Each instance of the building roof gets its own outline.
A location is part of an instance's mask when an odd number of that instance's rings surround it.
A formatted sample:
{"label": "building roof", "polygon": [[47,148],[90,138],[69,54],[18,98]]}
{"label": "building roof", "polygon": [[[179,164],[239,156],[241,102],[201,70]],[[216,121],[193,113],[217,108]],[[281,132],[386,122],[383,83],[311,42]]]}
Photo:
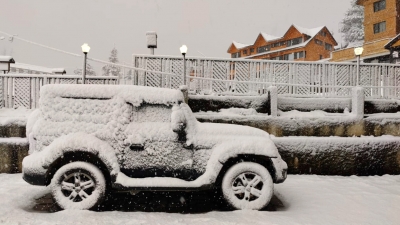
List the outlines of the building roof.
{"label": "building roof", "polygon": [[390,49],[391,46],[399,40],[400,40],[400,33],[398,34],[385,45],[384,46],[385,49]]}
{"label": "building roof", "polygon": [[234,44],[237,49],[245,48],[246,47],[250,46],[250,44],[245,44],[234,41],[232,43]]}
{"label": "building roof", "polygon": [[261,34],[266,41],[271,41],[279,39],[283,38],[281,37],[279,37],[271,35],[270,35],[266,33],[261,32]]}
{"label": "building roof", "polygon": [[61,73],[65,74],[66,72],[67,71],[63,68],[53,68],[52,71],[54,73]]}
{"label": "building roof", "polygon": [[[251,58],[257,56],[274,53],[291,49],[300,48],[306,46],[321,30],[325,28],[325,26],[318,27],[309,29],[308,28],[304,28],[297,25],[293,24],[288,30],[282,38],[283,38],[290,29],[292,27],[293,27],[301,33],[307,35],[311,37],[306,41],[302,43],[288,47],[275,50],[271,51],[264,52],[252,55],[245,57],[243,58]],[[337,43],[334,39],[335,43],[336,45]]]}
{"label": "building roof", "polygon": [[308,28],[304,28],[294,24],[292,26],[300,32],[300,33],[305,34],[309,36],[313,37],[319,33],[325,26],[318,27],[309,29]]}
{"label": "building roof", "polygon": [[64,72],[65,74],[65,69],[63,68],[51,68],[39,66],[27,64],[21,63],[16,63],[13,65],[11,65],[11,68],[13,68],[27,70],[36,71],[51,74],[55,72]]}
{"label": "building roof", "polygon": [[0,56],[0,62],[4,62],[15,63],[14,59],[10,56]]}
{"label": "building roof", "polygon": [[239,50],[240,49],[250,46],[252,45],[250,44],[245,44],[234,41],[232,41],[232,43],[228,49],[227,52],[229,53],[232,47],[234,47]]}

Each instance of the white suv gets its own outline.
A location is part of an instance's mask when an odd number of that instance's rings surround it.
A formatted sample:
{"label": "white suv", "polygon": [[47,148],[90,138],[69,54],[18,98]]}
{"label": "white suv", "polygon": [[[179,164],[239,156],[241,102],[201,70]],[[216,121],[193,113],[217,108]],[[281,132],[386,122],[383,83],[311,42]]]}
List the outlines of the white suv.
{"label": "white suv", "polygon": [[59,206],[64,209],[90,209],[95,207],[104,199],[106,191],[175,191],[209,189],[216,187],[222,189],[223,196],[232,207],[238,209],[261,209],[269,203],[273,193],[273,183],[283,182],[286,178],[287,165],[281,158],[274,143],[270,139],[268,133],[251,127],[225,124],[201,123],[197,121],[188,105],[184,103],[184,95],[178,90],[134,86],[90,85],[46,85],[41,89],[40,108],[32,113],[28,121],[27,132],[30,143],[30,155],[23,159],[23,179],[32,185],[50,185],[53,197]]}

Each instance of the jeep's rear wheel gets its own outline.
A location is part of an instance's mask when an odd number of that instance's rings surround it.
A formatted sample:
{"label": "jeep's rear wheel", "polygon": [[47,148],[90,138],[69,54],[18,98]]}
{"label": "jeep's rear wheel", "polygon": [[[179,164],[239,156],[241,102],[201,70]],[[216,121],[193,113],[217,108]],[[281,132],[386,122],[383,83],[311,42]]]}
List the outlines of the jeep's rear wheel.
{"label": "jeep's rear wheel", "polygon": [[228,169],[222,180],[222,191],[225,199],[234,209],[246,209],[259,210],[265,207],[271,200],[273,193],[273,182],[270,174],[266,168],[259,164],[251,162],[243,162],[235,165]]}
{"label": "jeep's rear wheel", "polygon": [[104,200],[106,191],[106,182],[103,173],[95,165],[85,162],[72,162],[61,167],[55,174],[50,184],[52,195],[56,203],[63,209],[90,209],[94,208]]}

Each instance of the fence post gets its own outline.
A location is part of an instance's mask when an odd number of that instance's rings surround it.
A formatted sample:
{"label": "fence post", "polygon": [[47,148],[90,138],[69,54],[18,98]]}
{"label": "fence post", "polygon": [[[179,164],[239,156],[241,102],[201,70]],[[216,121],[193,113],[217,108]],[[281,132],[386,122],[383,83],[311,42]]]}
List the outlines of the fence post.
{"label": "fence post", "polygon": [[352,114],[361,119],[364,115],[364,102],[365,98],[364,93],[364,88],[362,87],[353,87],[352,90],[352,111],[351,109]]}
{"label": "fence post", "polygon": [[270,114],[272,117],[276,117],[277,115],[278,108],[277,103],[277,95],[278,97],[277,91],[277,87],[275,86],[270,86],[268,89],[268,94],[270,109]]}

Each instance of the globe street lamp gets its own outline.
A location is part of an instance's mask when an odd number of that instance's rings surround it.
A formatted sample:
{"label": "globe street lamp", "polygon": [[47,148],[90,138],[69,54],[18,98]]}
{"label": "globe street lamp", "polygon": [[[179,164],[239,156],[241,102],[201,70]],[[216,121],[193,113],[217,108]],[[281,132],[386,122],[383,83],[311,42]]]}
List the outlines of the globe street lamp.
{"label": "globe street lamp", "polygon": [[362,48],[364,47],[356,47],[358,48],[354,48],[354,52],[357,57],[357,87],[359,84],[360,68],[360,57],[362,54],[364,49]]}
{"label": "globe street lamp", "polygon": [[185,45],[183,45],[180,47],[180,51],[183,56],[183,62],[184,66],[183,73],[183,85],[186,85],[186,63],[185,56],[187,52],[187,46]]}
{"label": "globe street lamp", "polygon": [[84,52],[84,63],[82,73],[82,84],[85,84],[86,74],[86,70],[87,58],[87,54],[90,50],[90,46],[86,43],[84,43],[81,47],[82,49],[83,54]]}

